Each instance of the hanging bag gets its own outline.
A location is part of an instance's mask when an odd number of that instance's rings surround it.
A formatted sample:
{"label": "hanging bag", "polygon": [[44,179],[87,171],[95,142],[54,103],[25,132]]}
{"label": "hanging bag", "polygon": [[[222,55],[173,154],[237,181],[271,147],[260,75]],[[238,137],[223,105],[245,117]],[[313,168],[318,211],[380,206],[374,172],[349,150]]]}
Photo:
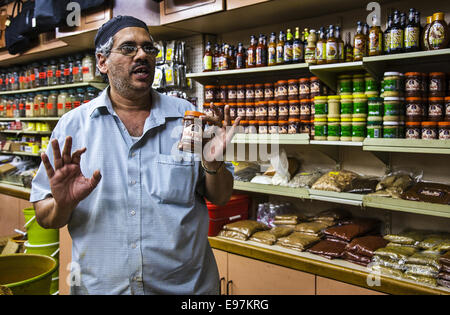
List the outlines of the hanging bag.
{"label": "hanging bag", "polygon": [[14,4],[12,13],[6,23],[5,37],[6,47],[9,53],[13,55],[18,53],[22,53],[31,47],[31,40],[35,38],[36,36],[33,18],[34,18],[34,1],[28,1],[24,3],[20,0],[16,0]]}
{"label": "hanging bag", "polygon": [[64,24],[66,16],[67,16],[66,7],[69,0],[35,0],[35,8],[34,13],[36,20],[37,31],[40,33],[54,30],[55,28]]}

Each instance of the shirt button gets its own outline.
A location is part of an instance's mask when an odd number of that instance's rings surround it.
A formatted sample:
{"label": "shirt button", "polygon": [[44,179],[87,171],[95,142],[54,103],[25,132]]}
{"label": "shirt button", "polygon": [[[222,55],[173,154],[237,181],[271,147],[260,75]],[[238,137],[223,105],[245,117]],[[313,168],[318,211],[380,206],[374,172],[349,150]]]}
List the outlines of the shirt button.
{"label": "shirt button", "polygon": [[135,185],[136,183],[136,181],[135,180],[131,180],[130,183],[131,185]]}
{"label": "shirt button", "polygon": [[134,250],[137,246],[134,242],[131,246]]}
{"label": "shirt button", "polygon": [[130,213],[133,217],[136,213],[133,209]]}

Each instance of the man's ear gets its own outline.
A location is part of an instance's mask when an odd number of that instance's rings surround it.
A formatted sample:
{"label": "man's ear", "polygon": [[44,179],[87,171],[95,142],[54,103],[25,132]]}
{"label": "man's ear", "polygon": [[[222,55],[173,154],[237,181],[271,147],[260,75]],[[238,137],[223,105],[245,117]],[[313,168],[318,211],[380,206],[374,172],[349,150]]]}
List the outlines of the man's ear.
{"label": "man's ear", "polygon": [[97,63],[97,67],[101,73],[106,75],[107,73],[107,67],[106,62],[107,58],[102,54],[101,53],[97,53],[96,55]]}

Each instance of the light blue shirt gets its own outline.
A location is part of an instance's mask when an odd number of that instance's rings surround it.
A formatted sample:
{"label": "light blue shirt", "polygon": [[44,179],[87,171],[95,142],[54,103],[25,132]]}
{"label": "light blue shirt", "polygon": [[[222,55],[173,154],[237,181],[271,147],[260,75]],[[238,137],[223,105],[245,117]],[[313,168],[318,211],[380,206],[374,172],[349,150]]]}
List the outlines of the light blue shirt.
{"label": "light blue shirt", "polygon": [[[66,136],[73,136],[72,152],[85,146],[87,150],[81,157],[81,170],[84,176],[89,178],[97,168],[103,177],[93,192],[76,207],[67,226],[72,239],[72,262],[79,264],[80,275],[72,274],[77,268],[72,268],[71,294],[217,294],[219,281],[217,266],[207,238],[209,221],[207,208],[203,197],[205,189],[205,176],[199,161],[190,154],[181,157],[173,154],[181,154],[176,148],[182,129],[182,118],[186,110],[196,110],[193,105],[184,100],[160,94],[152,90],[152,108],[145,123],[142,137],[134,141],[112,107],[107,88],[95,99],[65,114],[59,121],[50,138],[58,139],[62,151]],[[51,196],[48,178],[42,162],[33,181],[30,201],[34,202]],[[50,144],[47,153],[52,164],[54,160]]]}

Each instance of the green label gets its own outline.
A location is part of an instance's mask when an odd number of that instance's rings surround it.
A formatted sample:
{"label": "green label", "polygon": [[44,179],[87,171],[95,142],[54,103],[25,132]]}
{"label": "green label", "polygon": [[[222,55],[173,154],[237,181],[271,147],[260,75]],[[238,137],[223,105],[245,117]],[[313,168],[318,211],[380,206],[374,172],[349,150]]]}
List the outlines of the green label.
{"label": "green label", "polygon": [[400,115],[400,107],[398,103],[388,103],[384,104],[384,115],[387,116],[395,116]]}
{"label": "green label", "polygon": [[315,136],[319,136],[317,137],[323,136],[327,136],[327,125],[314,125]]}
{"label": "green label", "polygon": [[353,114],[353,102],[349,103],[341,103],[341,114]]}
{"label": "green label", "polygon": [[341,136],[344,137],[351,137],[352,135],[352,126],[350,125],[346,125],[342,126],[341,124]]}
{"label": "green label", "polygon": [[368,114],[372,116],[379,116],[383,114],[383,105],[379,104],[376,104],[372,105],[368,105]]}
{"label": "green label", "polygon": [[356,114],[366,114],[367,112],[367,103],[365,102],[354,102],[353,105],[353,112]]}
{"label": "green label", "polygon": [[318,103],[320,104],[315,104],[315,115],[326,115],[327,113],[327,103]]}
{"label": "green label", "polygon": [[383,129],[383,138],[398,138],[398,129],[397,127],[393,127],[385,126]]}
{"label": "green label", "polygon": [[377,127],[367,128],[367,137],[370,138],[381,138],[382,136],[382,130],[381,126],[379,127]]}
{"label": "green label", "polygon": [[352,129],[352,137],[366,137],[366,126],[354,126],[353,124]]}
{"label": "green label", "polygon": [[336,137],[340,136],[340,125],[328,125],[328,136],[336,136]]}

